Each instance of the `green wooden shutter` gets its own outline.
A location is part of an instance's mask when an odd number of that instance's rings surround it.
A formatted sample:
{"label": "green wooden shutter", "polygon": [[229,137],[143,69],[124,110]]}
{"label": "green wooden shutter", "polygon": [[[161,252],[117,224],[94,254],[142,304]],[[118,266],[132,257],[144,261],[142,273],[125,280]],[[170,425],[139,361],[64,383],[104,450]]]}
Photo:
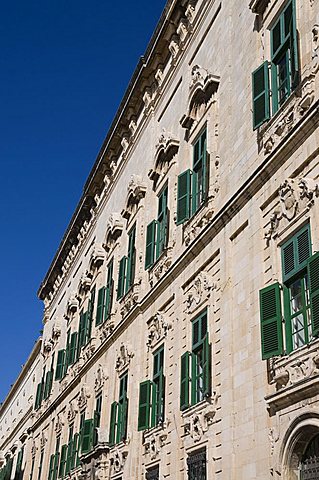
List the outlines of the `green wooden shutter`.
{"label": "green wooden shutter", "polygon": [[310,233],[309,224],[299,232],[296,235],[296,246],[295,248],[296,252],[297,264],[299,268],[302,268],[303,264],[304,266],[306,261],[307,262],[311,255],[311,248]]}
{"label": "green wooden shutter", "polygon": [[104,314],[105,298],[105,287],[103,287],[99,289],[98,294],[97,311],[96,316],[96,322],[95,322],[97,326],[101,324],[103,321]]}
{"label": "green wooden shutter", "polygon": [[189,169],[182,173],[178,176],[177,189],[177,219],[176,224],[178,225],[184,223],[190,216],[190,211],[191,189],[191,170]]}
{"label": "green wooden shutter", "polygon": [[60,454],[59,452],[56,452],[54,456],[54,464],[53,469],[52,480],[56,480],[58,477],[58,470]]}
{"label": "green wooden shutter", "polygon": [[209,342],[208,338],[208,334],[206,334],[203,345],[203,382],[204,382],[203,389],[204,389],[203,394],[206,398],[211,396],[211,363],[212,359],[211,354],[211,345]]}
{"label": "green wooden shutter", "polygon": [[109,439],[109,445],[112,446],[115,444],[116,433],[117,427],[117,416],[118,404],[117,402],[113,402],[111,406],[110,422]]}
{"label": "green wooden shutter", "polygon": [[62,379],[64,371],[65,357],[65,351],[64,349],[58,351],[57,362],[56,369],[55,380],[59,380]]}
{"label": "green wooden shutter", "polygon": [[68,445],[67,444],[63,444],[65,445],[62,445],[61,450],[60,462],[58,476],[60,478],[64,476],[65,474],[66,466],[66,462]]}
{"label": "green wooden shutter", "polygon": [[120,261],[119,266],[118,286],[117,291],[117,299],[120,299],[124,294],[125,278],[127,257],[125,256],[123,256]]}
{"label": "green wooden shutter", "polygon": [[260,307],[261,337],[262,359],[266,359],[283,353],[282,314],[280,288],[279,283],[275,283],[259,291]]}
{"label": "green wooden shutter", "polygon": [[128,405],[128,401],[127,397],[124,397],[121,404],[119,406],[122,408],[119,408],[120,414],[120,418],[118,424],[119,437],[119,441],[123,441],[126,439],[127,429],[127,425]]}
{"label": "green wooden shutter", "polygon": [[15,476],[14,478],[15,480],[19,480],[21,479],[22,467],[23,458],[24,448],[22,447],[18,454],[16,468],[15,472]]}
{"label": "green wooden shutter", "polygon": [[208,193],[208,189],[209,191],[208,184],[209,180],[207,156],[207,146],[206,129],[203,135],[205,135],[201,145],[202,151],[202,163],[203,175],[202,182],[203,196],[203,200],[207,199]]}
{"label": "green wooden shutter", "polygon": [[88,342],[90,338],[90,328],[89,315],[89,311],[87,310],[83,315],[83,326],[84,332],[83,345],[85,346]]}
{"label": "green wooden shutter", "polygon": [[153,221],[149,223],[147,227],[146,240],[146,244],[145,265],[145,269],[149,268],[153,265],[154,261],[155,245],[156,227],[157,223],[154,219]]}
{"label": "green wooden shutter", "polygon": [[48,480],[53,480],[54,465],[55,461],[55,454],[52,454],[50,457],[49,471]]}
{"label": "green wooden shutter", "polygon": [[135,238],[136,230],[135,225],[131,230],[129,234],[129,242],[127,260],[126,270],[126,274],[125,293],[130,289],[134,282],[135,272],[136,252],[135,247]]}
{"label": "green wooden shutter", "polygon": [[139,403],[138,426],[138,431],[144,430],[149,428],[150,424],[150,413],[151,399],[151,395],[152,381],[148,380],[140,383],[139,395]]}
{"label": "green wooden shutter", "polygon": [[91,295],[88,304],[87,316],[86,335],[86,343],[90,340],[92,331],[93,313],[94,312],[95,296],[96,288],[95,285],[91,291]]}
{"label": "green wooden shutter", "polygon": [[309,260],[308,265],[309,288],[310,298],[311,317],[312,325],[312,336],[319,336],[319,253],[315,253]]}
{"label": "green wooden shutter", "polygon": [[290,46],[291,66],[291,70],[292,90],[296,87],[299,81],[299,69],[298,46],[298,38],[296,24],[296,9],[295,0],[292,0],[291,4],[292,12],[289,28],[290,32]]}
{"label": "green wooden shutter", "polygon": [[189,379],[190,381],[189,369],[190,357],[191,353],[190,352],[186,352],[182,355],[181,360],[181,371],[180,394],[180,410],[184,410],[189,407]]}
{"label": "green wooden shutter", "polygon": [[93,419],[88,419],[90,420],[85,420],[84,423],[82,431],[81,450],[82,455],[83,454],[88,453],[92,448],[93,444],[94,424]]}
{"label": "green wooden shutter", "polygon": [[49,370],[46,374],[44,391],[44,395],[43,397],[45,401],[49,396],[51,392],[53,376],[53,371],[51,370]]}
{"label": "green wooden shutter", "polygon": [[71,336],[70,345],[69,364],[70,365],[72,365],[75,361],[76,357],[76,353],[78,338],[77,339],[78,335],[77,332],[73,332]]}
{"label": "green wooden shutter", "polygon": [[73,447],[73,439],[71,438],[68,443],[67,447],[67,451],[65,469],[65,475],[67,475],[71,470],[72,457]]}
{"label": "green wooden shutter", "polygon": [[108,267],[107,280],[105,296],[105,305],[104,316],[104,320],[108,319],[110,315],[112,306],[113,288],[113,258],[109,263]]}
{"label": "green wooden shutter", "polygon": [[254,130],[261,126],[264,122],[270,118],[270,103],[269,80],[269,63],[266,61],[258,68],[252,73],[253,106],[253,126]]}
{"label": "green wooden shutter", "polygon": [[42,392],[43,388],[42,381],[37,385],[36,397],[35,402],[35,407],[34,405],[35,410],[39,409],[41,405],[42,397]]}
{"label": "green wooden shutter", "polygon": [[72,451],[70,465],[70,470],[71,470],[77,466],[79,462],[78,460],[79,446],[79,440],[80,436],[79,433],[76,433],[73,438],[72,445]]}

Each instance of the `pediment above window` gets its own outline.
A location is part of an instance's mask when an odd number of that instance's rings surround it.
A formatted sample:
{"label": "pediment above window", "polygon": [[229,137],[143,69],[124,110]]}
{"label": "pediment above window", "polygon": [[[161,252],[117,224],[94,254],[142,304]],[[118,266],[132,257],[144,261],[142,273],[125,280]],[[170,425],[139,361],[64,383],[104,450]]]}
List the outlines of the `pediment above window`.
{"label": "pediment above window", "polygon": [[84,273],[83,273],[80,279],[78,287],[78,298],[80,298],[81,299],[83,295],[85,295],[89,290],[92,284],[92,278],[91,274],[87,271]]}
{"label": "pediment above window", "polygon": [[68,322],[72,316],[77,310],[79,306],[79,302],[77,298],[75,293],[74,293],[72,294],[71,294],[67,302],[66,309],[66,314],[65,312],[64,317]]}
{"label": "pediment above window", "polygon": [[207,70],[197,65],[192,68],[191,75],[191,79],[189,87],[189,105],[187,114],[184,115],[180,121],[180,125],[187,130],[190,130],[194,124],[197,124],[213,101],[219,85],[220,77],[213,75]]}
{"label": "pediment above window", "polygon": [[167,172],[172,162],[173,157],[175,156],[178,151],[179,147],[179,140],[171,133],[163,129],[156,146],[156,150],[154,160],[154,164],[153,168],[149,171],[148,175],[151,180],[156,184],[161,175],[165,175]]}
{"label": "pediment above window", "polygon": [[132,175],[130,181],[128,185],[125,206],[121,213],[122,217],[128,220],[135,212],[141,199],[145,197],[147,187],[144,183],[141,177],[137,175]]}
{"label": "pediment above window", "polygon": [[121,235],[124,227],[124,223],[122,217],[119,213],[115,213],[111,214],[107,223],[106,231],[105,236],[105,240],[103,244],[103,248],[108,252],[114,245],[117,240]]}
{"label": "pediment above window", "polygon": [[97,244],[94,247],[90,257],[89,268],[92,271],[99,268],[103,263],[105,259],[105,251],[102,246],[103,245]]}

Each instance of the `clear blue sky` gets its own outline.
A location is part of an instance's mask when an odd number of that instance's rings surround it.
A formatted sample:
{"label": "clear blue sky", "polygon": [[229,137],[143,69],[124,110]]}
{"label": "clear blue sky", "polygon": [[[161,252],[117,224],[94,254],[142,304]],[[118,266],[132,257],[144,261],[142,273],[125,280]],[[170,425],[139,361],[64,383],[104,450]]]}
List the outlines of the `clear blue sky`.
{"label": "clear blue sky", "polygon": [[113,2],[106,0],[17,0],[2,3],[0,26],[0,147],[1,174],[0,243],[1,267],[0,290],[1,309],[0,314],[1,326],[0,401],[3,400],[26,360],[42,327],[43,304],[37,299],[36,292],[48,268],[79,199],[84,184],[139,58],[144,52],[165,4],[165,0],[139,0],[133,3],[127,0]]}

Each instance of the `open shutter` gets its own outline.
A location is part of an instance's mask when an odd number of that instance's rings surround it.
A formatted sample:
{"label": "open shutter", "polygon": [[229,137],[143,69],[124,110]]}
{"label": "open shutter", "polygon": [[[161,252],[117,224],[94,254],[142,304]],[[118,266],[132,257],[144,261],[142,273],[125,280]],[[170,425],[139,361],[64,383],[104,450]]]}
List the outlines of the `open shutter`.
{"label": "open shutter", "polygon": [[190,377],[189,376],[190,352],[186,352],[182,355],[181,360],[181,371],[180,394],[180,410],[184,410],[189,407],[189,381]]}
{"label": "open shutter", "polygon": [[289,20],[290,26],[289,24],[290,38],[290,52],[291,72],[292,90],[296,87],[299,81],[299,69],[298,46],[298,38],[296,24],[296,11],[295,0],[292,0],[291,4],[292,5],[288,7],[287,12],[291,7],[291,16]]}
{"label": "open shutter", "polygon": [[93,419],[88,419],[90,420],[85,420],[84,423],[82,433],[81,450],[81,454],[84,454],[89,452],[92,448],[93,444],[94,424]]}
{"label": "open shutter", "polygon": [[18,454],[16,468],[15,472],[15,476],[14,478],[15,480],[19,480],[21,479],[22,467],[23,458],[24,448],[22,448],[19,452]]}
{"label": "open shutter", "polygon": [[252,73],[253,106],[253,126],[254,130],[256,129],[266,121],[270,118],[270,104],[269,81],[269,63],[266,61],[258,68]]}
{"label": "open shutter", "polygon": [[157,223],[154,219],[153,221],[149,223],[147,227],[146,240],[146,244],[145,265],[145,269],[146,269],[150,268],[153,264],[154,263],[155,243],[156,227]]}
{"label": "open shutter", "polygon": [[177,225],[181,224],[190,217],[190,212],[191,188],[191,171],[189,169],[182,173],[178,176],[177,191],[177,219],[176,223]]}
{"label": "open shutter", "polygon": [[64,349],[58,351],[57,362],[55,378],[55,380],[59,380],[62,379],[64,371],[65,357],[65,351]]}
{"label": "open shutter", "polygon": [[113,288],[113,260],[108,264],[107,282],[105,294],[105,303],[104,316],[104,320],[108,319],[110,315],[112,306]]}
{"label": "open shutter", "polygon": [[76,433],[73,438],[72,445],[72,450],[70,464],[70,470],[71,470],[77,466],[79,462],[78,460],[78,456],[79,440],[80,436],[79,433]]}
{"label": "open shutter", "polygon": [[95,298],[96,287],[94,286],[91,292],[91,295],[88,304],[87,316],[86,335],[86,343],[88,342],[91,337],[92,330],[93,314],[94,310]]}
{"label": "open shutter", "polygon": [[150,412],[151,390],[151,386],[152,382],[149,380],[140,383],[139,396],[139,403],[138,426],[138,431],[144,430],[149,428],[150,424]]}
{"label": "open shutter", "polygon": [[49,471],[48,480],[53,480],[54,465],[55,461],[55,454],[52,454],[50,457]]}
{"label": "open shutter", "polygon": [[203,200],[207,199],[209,187],[208,189],[209,173],[208,173],[207,152],[207,145],[206,130],[205,132],[205,136],[202,142],[201,149],[202,147],[202,152],[203,178],[202,182],[203,196]]}
{"label": "open shutter", "polygon": [[310,306],[311,310],[312,332],[312,336],[319,336],[319,253],[316,253],[309,259],[308,266],[309,289],[310,293]]}
{"label": "open shutter", "polygon": [[119,441],[123,441],[126,439],[127,429],[127,425],[128,405],[128,400],[125,396],[120,406],[121,413],[120,418],[119,425],[118,430],[119,428]]}
{"label": "open shutter", "polygon": [[120,299],[124,294],[125,277],[126,267],[127,257],[125,256],[124,255],[120,261],[119,266],[118,286],[117,291],[117,299]]}
{"label": "open shutter", "polygon": [[136,231],[134,226],[129,234],[129,243],[127,261],[126,268],[126,272],[125,293],[126,293],[134,283],[135,271],[136,252],[135,245],[135,233]]}
{"label": "open shutter", "polygon": [[70,345],[69,364],[70,365],[72,365],[75,361],[76,357],[77,339],[78,335],[77,332],[73,332],[71,336]]}
{"label": "open shutter", "polygon": [[66,462],[68,445],[67,444],[63,444],[61,448],[61,453],[59,469],[58,477],[60,478],[64,476],[65,474],[66,466]]}
{"label": "open shutter", "polygon": [[56,480],[58,477],[58,470],[60,454],[59,452],[56,452],[54,456],[54,464],[53,469],[52,480]]}
{"label": "open shutter", "polygon": [[282,315],[280,288],[279,283],[275,283],[259,291],[260,307],[261,337],[262,359],[266,359],[283,353]]}
{"label": "open shutter", "polygon": [[116,429],[117,423],[117,416],[118,404],[117,402],[113,402],[111,406],[110,422],[109,439],[109,445],[112,446],[115,444]]}
{"label": "open shutter", "polygon": [[208,334],[207,333],[204,340],[203,349],[203,394],[206,398],[211,396],[211,345],[209,342],[208,338]]}
{"label": "open shutter", "polygon": [[46,400],[49,396],[51,392],[53,375],[53,371],[51,370],[49,370],[46,374],[44,392],[44,396],[42,397]]}
{"label": "open shutter", "polygon": [[103,287],[99,289],[98,294],[97,311],[96,316],[96,322],[95,322],[97,326],[101,324],[103,322],[104,310],[105,291],[105,287]]}
{"label": "open shutter", "polygon": [[65,475],[66,475],[70,472],[71,468],[72,457],[73,447],[73,439],[71,438],[68,443],[67,448],[66,460],[65,469]]}
{"label": "open shutter", "polygon": [[38,385],[37,387],[35,403],[35,407],[34,405],[35,410],[39,409],[41,404],[42,398],[42,393],[43,387],[42,380]]}

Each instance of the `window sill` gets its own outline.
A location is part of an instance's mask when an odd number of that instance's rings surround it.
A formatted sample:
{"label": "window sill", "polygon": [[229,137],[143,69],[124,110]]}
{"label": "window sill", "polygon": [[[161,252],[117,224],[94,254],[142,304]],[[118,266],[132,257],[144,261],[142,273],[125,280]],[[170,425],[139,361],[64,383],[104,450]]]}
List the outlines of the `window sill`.
{"label": "window sill", "polygon": [[202,204],[195,214],[183,224],[183,240],[186,246],[187,246],[197,237],[200,232],[210,221],[213,216],[214,212],[213,203],[214,197],[210,196]]}
{"label": "window sill", "polygon": [[300,83],[274,115],[263,125],[257,130],[257,135],[259,146],[259,150],[263,151],[264,155],[269,155],[280,143],[304,115],[313,103],[315,96],[315,75],[310,73],[300,82]]}
{"label": "window sill", "polygon": [[172,263],[173,258],[172,257],[172,252],[174,245],[172,242],[169,242],[168,246],[167,246],[153,264],[148,270],[149,280],[150,286],[153,287],[162,277],[166,273],[170,267]]}
{"label": "window sill", "polygon": [[219,401],[220,395],[215,391],[212,397],[207,398],[195,405],[190,407],[182,412],[184,435],[186,437],[190,437],[191,440],[197,442],[201,440],[212,425],[217,422],[216,418],[219,407]]}

